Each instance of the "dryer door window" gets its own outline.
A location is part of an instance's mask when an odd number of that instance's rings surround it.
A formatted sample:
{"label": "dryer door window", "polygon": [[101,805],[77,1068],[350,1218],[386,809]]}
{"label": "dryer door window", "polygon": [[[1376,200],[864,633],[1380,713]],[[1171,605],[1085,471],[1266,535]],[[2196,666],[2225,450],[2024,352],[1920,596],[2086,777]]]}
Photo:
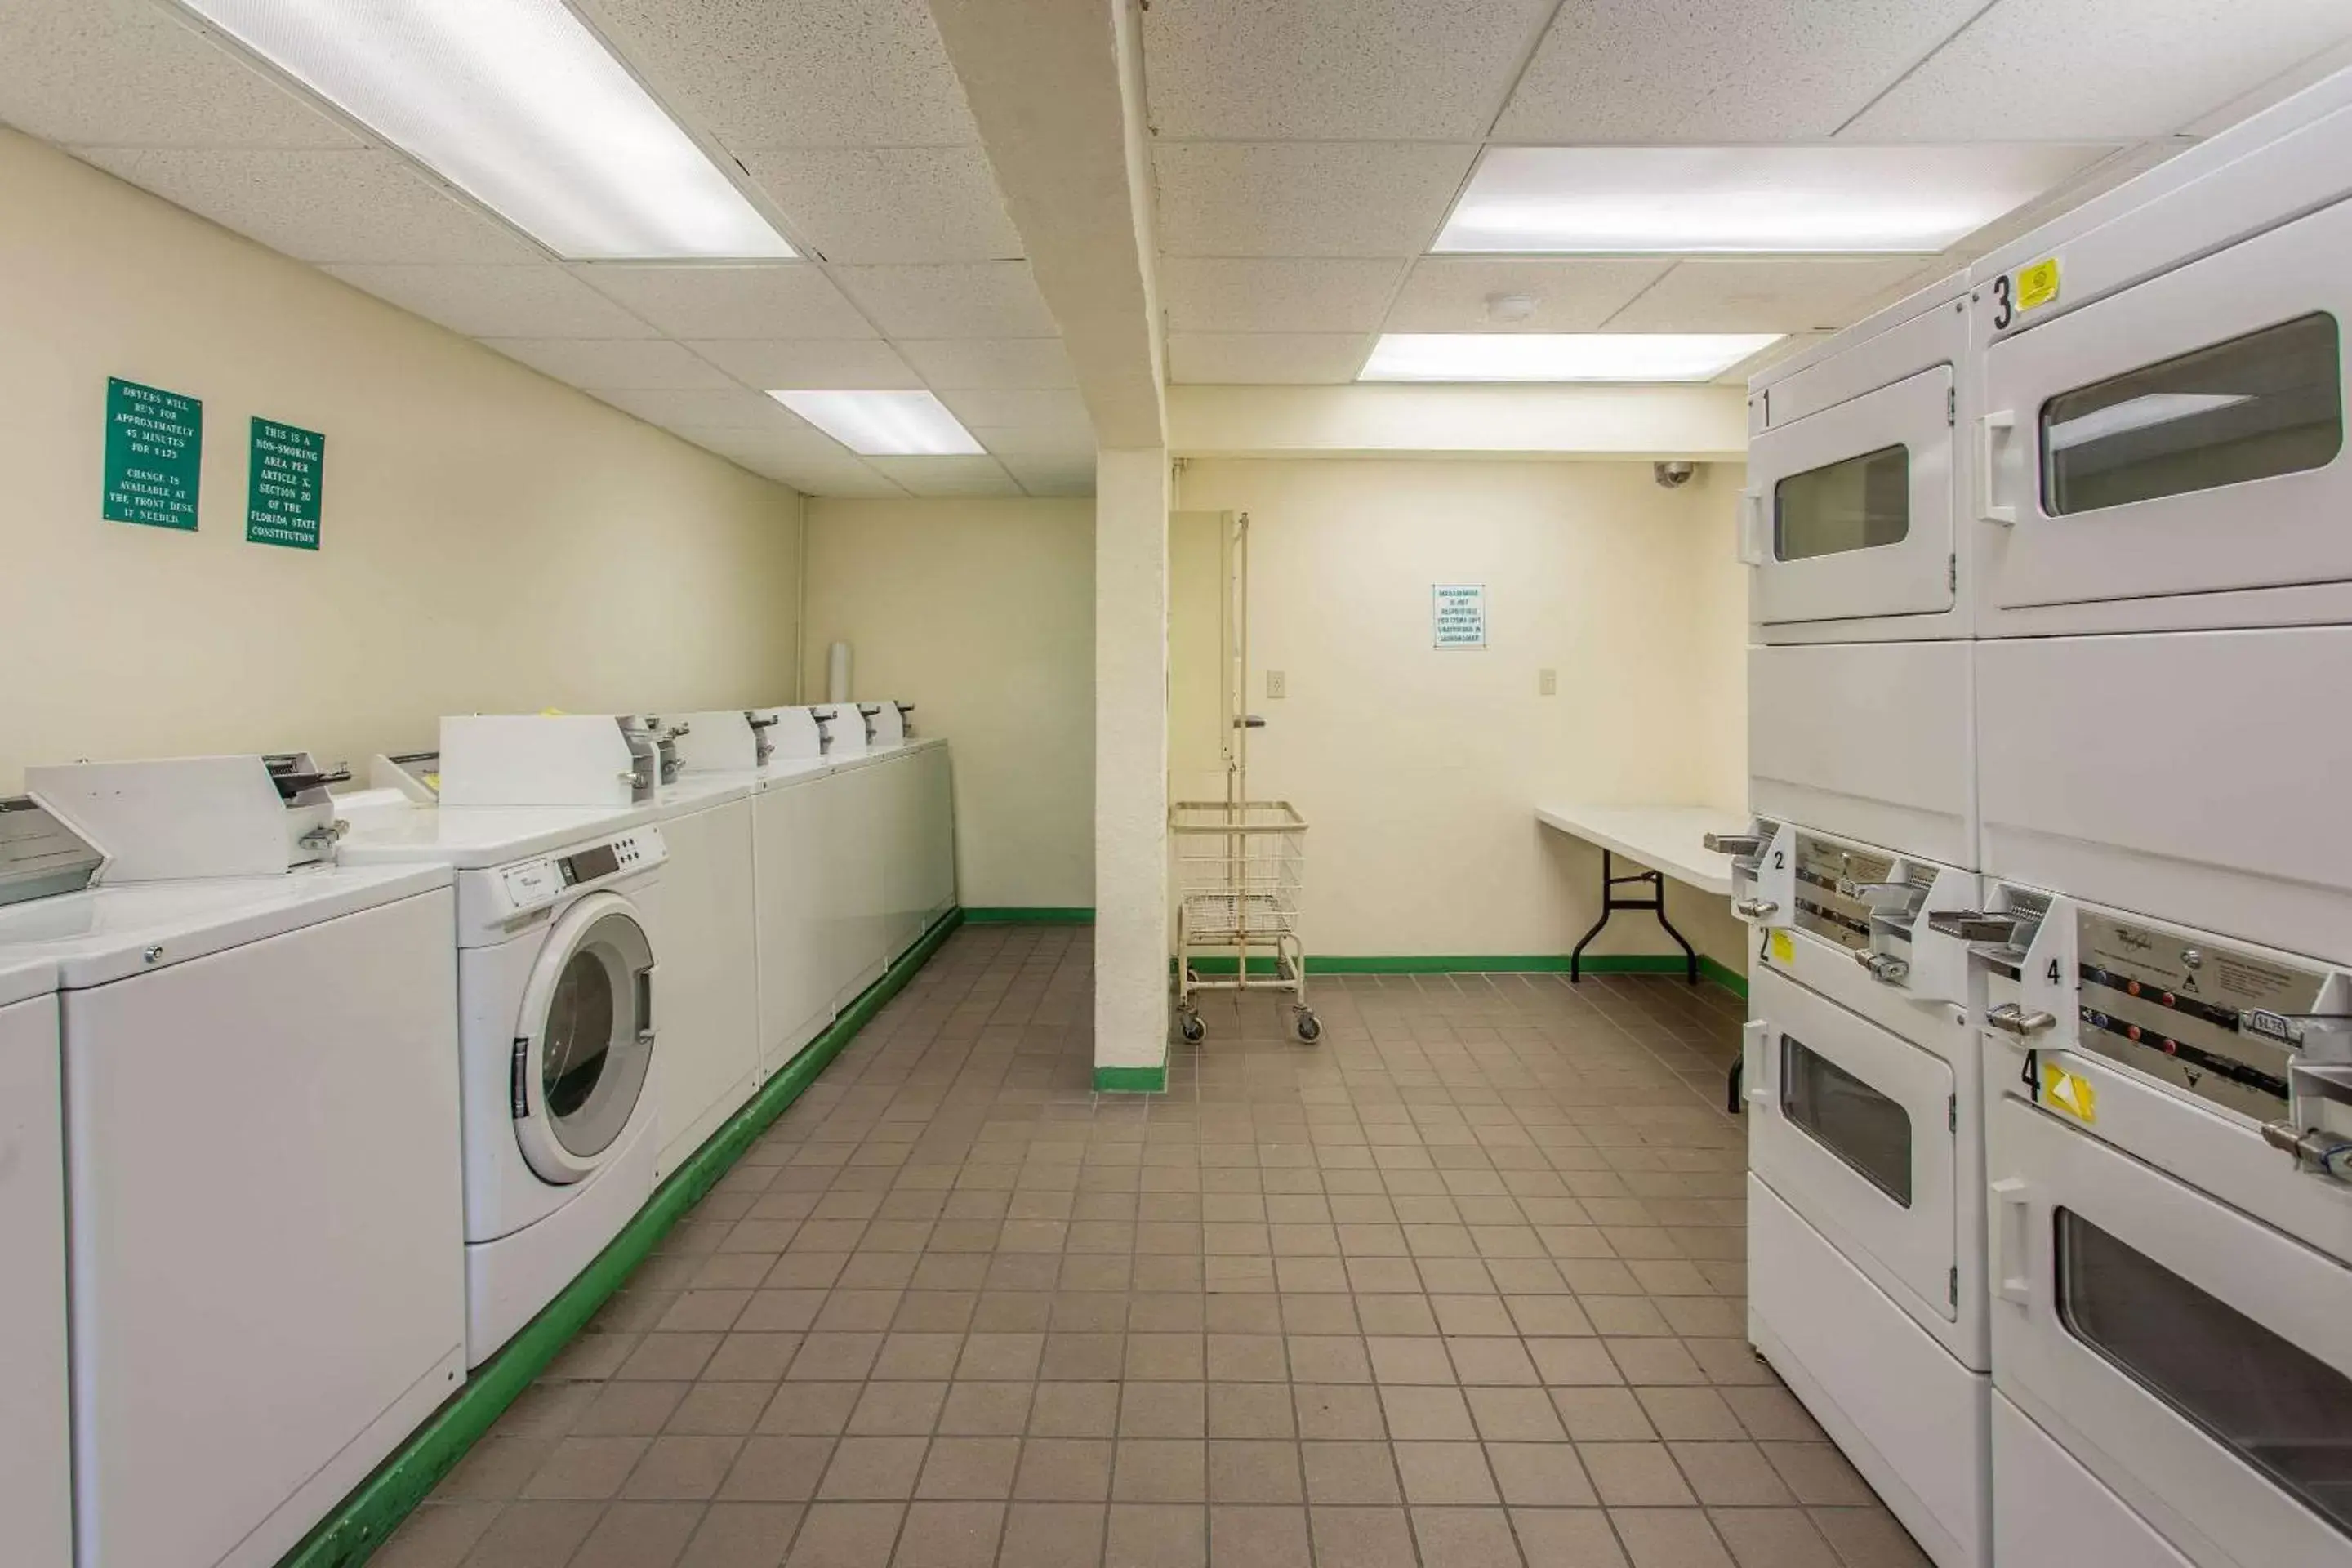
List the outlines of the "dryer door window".
{"label": "dryer door window", "polygon": [[653,956],[649,940],[625,900],[603,894],[584,900],[558,921],[526,994],[522,1027],[516,1043],[512,1108],[519,1142],[532,1169],[548,1182],[569,1183],[589,1174],[627,1128],[646,1089],[654,1050],[652,1007]]}
{"label": "dryer door window", "polygon": [[2067,1330],[2342,1531],[2352,1535],[2352,1379],[2071,1210],[2059,1208],[2054,1215],[2058,1310]]}

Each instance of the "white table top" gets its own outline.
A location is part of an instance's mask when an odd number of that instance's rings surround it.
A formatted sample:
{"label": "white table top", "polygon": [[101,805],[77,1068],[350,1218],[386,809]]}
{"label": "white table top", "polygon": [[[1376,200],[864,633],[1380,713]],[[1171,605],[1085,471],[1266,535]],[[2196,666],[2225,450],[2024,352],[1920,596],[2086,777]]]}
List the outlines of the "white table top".
{"label": "white table top", "polygon": [[1537,818],[1546,826],[1635,860],[1671,878],[1713,894],[1727,897],[1732,890],[1730,857],[1705,849],[1702,839],[1706,833],[1738,833],[1746,830],[1749,820],[1742,814],[1710,806],[1682,805],[1548,805],[1537,808]]}

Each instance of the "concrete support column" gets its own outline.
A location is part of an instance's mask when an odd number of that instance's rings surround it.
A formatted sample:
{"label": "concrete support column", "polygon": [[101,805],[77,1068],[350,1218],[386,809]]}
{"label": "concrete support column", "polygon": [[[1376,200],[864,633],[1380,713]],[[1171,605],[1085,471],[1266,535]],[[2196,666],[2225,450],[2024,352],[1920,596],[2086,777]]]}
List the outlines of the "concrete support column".
{"label": "concrete support column", "polygon": [[1170,468],[1166,450],[1157,447],[1097,452],[1096,563],[1095,1082],[1099,1089],[1150,1090],[1164,1088],[1169,1020],[1168,674]]}

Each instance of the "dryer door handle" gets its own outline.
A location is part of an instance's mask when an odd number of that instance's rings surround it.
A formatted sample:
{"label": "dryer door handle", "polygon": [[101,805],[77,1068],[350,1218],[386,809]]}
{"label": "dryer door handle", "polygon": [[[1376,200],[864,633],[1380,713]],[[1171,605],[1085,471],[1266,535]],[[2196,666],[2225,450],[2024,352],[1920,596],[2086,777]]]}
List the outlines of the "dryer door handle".
{"label": "dryer door handle", "polygon": [[1995,1293],[2003,1300],[2029,1309],[2032,1304],[2032,1285],[2031,1274],[2031,1233],[2032,1185],[2020,1178],[2006,1178],[1991,1184],[1996,1264]]}
{"label": "dryer door handle", "polygon": [[1983,414],[1978,417],[1976,447],[1979,510],[1982,520],[2008,526],[2017,522],[2016,506],[1997,502],[2001,469],[2000,457],[2017,425],[2013,409]]}

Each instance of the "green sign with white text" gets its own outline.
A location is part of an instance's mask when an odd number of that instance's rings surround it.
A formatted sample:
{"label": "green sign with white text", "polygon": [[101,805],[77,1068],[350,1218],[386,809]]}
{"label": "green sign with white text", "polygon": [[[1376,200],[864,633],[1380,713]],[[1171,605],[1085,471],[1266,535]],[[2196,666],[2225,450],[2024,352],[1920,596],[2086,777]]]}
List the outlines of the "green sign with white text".
{"label": "green sign with white text", "polygon": [[202,443],[202,402],[196,398],[115,378],[109,378],[102,515],[103,519],[188,531],[197,529]]}
{"label": "green sign with white text", "polygon": [[247,536],[247,542],[317,551],[320,543],[325,436],[256,416],[251,421]]}

